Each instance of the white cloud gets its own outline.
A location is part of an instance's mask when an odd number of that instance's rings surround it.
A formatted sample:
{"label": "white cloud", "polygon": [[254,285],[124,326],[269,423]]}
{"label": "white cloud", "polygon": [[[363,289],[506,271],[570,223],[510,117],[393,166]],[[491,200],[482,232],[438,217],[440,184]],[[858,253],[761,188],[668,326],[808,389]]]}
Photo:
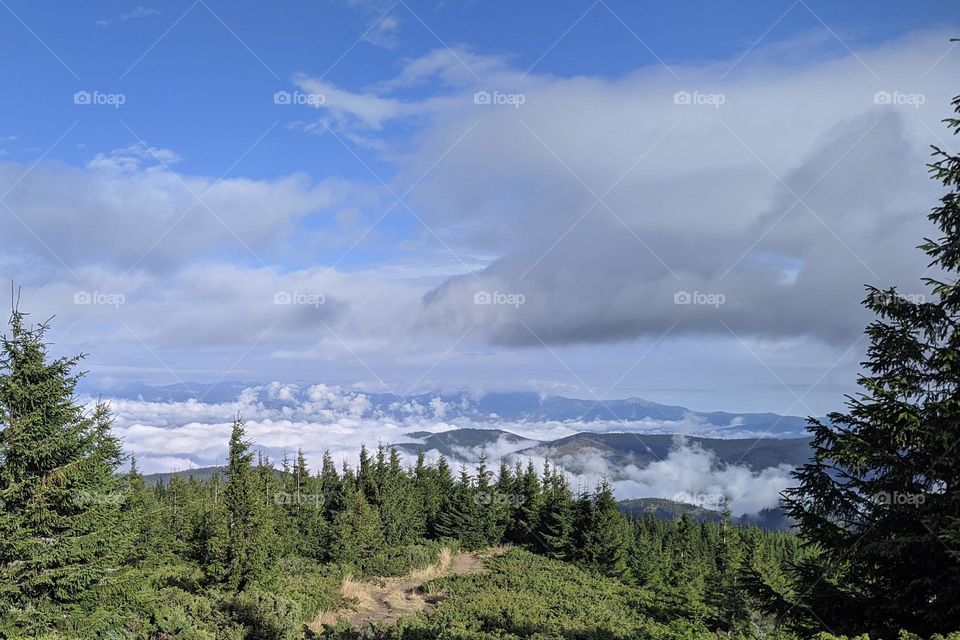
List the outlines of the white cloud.
{"label": "white cloud", "polygon": [[116,19],[108,18],[95,21],[95,25],[102,28],[106,28],[118,23],[122,24],[131,20],[140,19],[160,14],[159,10],[138,5],[137,7],[130,11],[122,14]]}
{"label": "white cloud", "polygon": [[[303,73],[293,79],[298,89],[325,94],[315,114],[345,139],[369,146],[397,169],[389,188],[401,194],[425,227],[398,204],[387,224],[368,230],[393,200],[377,180],[364,184],[297,173],[267,178],[215,178],[182,170],[177,152],[141,144],[96,155],[85,165],[0,163],[0,191],[19,219],[3,227],[2,272],[25,286],[25,303],[37,316],[55,314],[68,343],[93,353],[95,374],[193,379],[320,379],[372,388],[557,388],[602,394],[659,337],[671,331],[622,385],[676,396],[723,384],[754,395],[749,406],[786,410],[798,385],[816,380],[859,333],[866,316],[859,307],[863,283],[902,283],[916,294],[925,259],[909,248],[930,232],[923,218],[938,191],[925,175],[926,145],[940,135],[958,64],[944,53],[945,35],[928,32],[830,59],[810,52],[816,41],[754,51],[723,80],[724,63],[676,66],[680,82],[657,66],[614,77],[525,74],[505,57],[482,55],[465,48],[439,49],[405,62],[396,74],[364,87],[344,87]],[[851,389],[857,352],[825,381],[832,399]],[[123,305],[74,305],[73,296],[80,291],[125,295]],[[724,295],[721,307],[673,304],[677,291]],[[478,291],[524,295],[523,305],[474,304]],[[721,107],[673,102],[677,91],[725,96]],[[476,91],[524,97],[523,105],[474,103]],[[323,304],[273,304],[276,293],[323,296]],[[335,268],[321,268],[331,247],[345,252]],[[725,388],[704,402],[709,409],[732,399]],[[924,96],[923,104],[895,103],[894,96]],[[773,382],[744,343],[778,374]],[[875,104],[877,91],[889,92],[892,104]],[[772,408],[774,394],[788,402]]]}
{"label": "white cloud", "polygon": [[363,39],[371,44],[388,49],[394,49],[398,44],[398,34],[400,22],[396,15],[391,14],[385,16],[378,20],[374,26],[364,34]]}
{"label": "white cloud", "polygon": [[335,178],[316,184],[301,172],[273,180],[238,178],[217,179],[177,173],[167,166],[180,158],[172,151],[138,144],[94,157],[83,170],[47,161],[29,169],[18,163],[0,164],[0,191],[11,189],[4,200],[25,224],[11,225],[5,238],[22,252],[60,267],[61,261],[73,269],[88,264],[111,264],[118,270],[169,267],[199,256],[208,260],[224,249],[239,251],[247,257],[278,239],[309,215],[323,212],[345,197],[350,187]]}
{"label": "white cloud", "polygon": [[[486,446],[458,448],[457,453],[468,460],[471,470],[484,453],[492,465],[508,455],[537,444],[537,440],[555,439],[585,431],[676,433],[684,428],[682,423],[647,421],[641,423],[515,422],[475,423],[458,418],[454,426],[437,413],[437,397],[426,407],[412,402],[391,408],[401,414],[386,414],[375,409],[367,395],[323,384],[306,387],[276,382],[246,389],[233,401],[212,403],[189,400],[181,402],[149,402],[141,400],[114,399],[110,402],[116,414],[115,428],[128,452],[135,454],[142,469],[147,472],[180,470],[224,463],[233,415],[244,416],[252,442],[276,463],[302,448],[309,463],[315,468],[328,448],[336,460],[346,460],[355,465],[361,443],[373,448],[380,443],[423,442],[406,434],[416,431],[440,432],[462,427],[503,429],[527,439],[518,441],[501,437]],[[601,451],[579,453],[574,461],[559,457],[552,462],[578,470],[570,475],[573,485],[592,488],[603,474],[612,479],[618,498],[653,497],[677,498],[686,493],[687,501],[717,509],[722,498],[737,515],[776,505],[778,496],[790,481],[787,467],[753,471],[744,466],[720,464],[714,455],[680,439],[667,457],[642,468],[632,465],[614,467]],[[542,467],[544,459],[534,455],[535,464]],[[429,457],[434,460],[439,456],[434,450]]]}
{"label": "white cloud", "polygon": [[[401,176],[417,184],[409,200],[432,227],[457,231],[448,241],[459,251],[500,256],[478,275],[455,277],[428,296],[428,315],[438,327],[464,330],[477,322],[491,340],[507,345],[598,343],[649,335],[703,333],[780,338],[809,335],[845,348],[859,335],[866,317],[859,305],[864,283],[905,285],[907,293],[918,293],[925,258],[908,247],[930,232],[925,216],[937,193],[925,171],[928,144],[945,134],[939,121],[948,112],[957,62],[941,58],[947,34],[929,32],[835,58],[816,54],[823,42],[817,38],[755,50],[726,76],[731,61],[676,67],[680,81],[658,66],[616,78],[536,76],[511,69],[502,58],[481,56],[464,49],[438,50],[406,63],[398,75],[356,94],[300,74],[297,85],[334,96],[321,110],[359,138],[394,121],[413,119],[421,125],[408,153],[395,154]],[[478,290],[524,294],[523,307],[472,305]],[[682,291],[721,295],[723,306],[676,306],[673,295]],[[431,79],[440,81],[417,99],[393,98],[398,89],[418,86]],[[477,91],[502,99],[503,104],[475,104]]]}

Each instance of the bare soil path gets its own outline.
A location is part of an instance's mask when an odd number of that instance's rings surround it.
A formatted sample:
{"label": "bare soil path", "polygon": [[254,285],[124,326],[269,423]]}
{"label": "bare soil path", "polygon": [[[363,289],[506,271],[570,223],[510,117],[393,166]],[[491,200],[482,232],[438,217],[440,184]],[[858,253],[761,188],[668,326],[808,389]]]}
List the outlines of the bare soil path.
{"label": "bare soil path", "polygon": [[382,579],[375,582],[354,580],[347,576],[340,589],[345,599],[354,603],[351,608],[321,613],[309,626],[318,633],[325,625],[331,625],[340,620],[346,620],[356,627],[362,627],[370,623],[391,623],[403,616],[410,615],[433,608],[434,603],[422,594],[420,588],[425,582],[446,575],[461,575],[485,572],[486,568],[480,558],[503,554],[506,549],[499,548],[478,552],[461,552],[454,554],[448,549],[441,550],[436,564],[400,577]]}

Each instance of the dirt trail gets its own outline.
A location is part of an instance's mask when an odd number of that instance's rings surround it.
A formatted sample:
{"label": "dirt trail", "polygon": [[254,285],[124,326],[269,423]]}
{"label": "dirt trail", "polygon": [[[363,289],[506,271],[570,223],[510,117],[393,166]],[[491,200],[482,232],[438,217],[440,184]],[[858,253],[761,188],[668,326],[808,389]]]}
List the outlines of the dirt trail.
{"label": "dirt trail", "polygon": [[354,605],[349,609],[321,613],[310,625],[311,629],[318,632],[327,624],[331,625],[340,620],[346,620],[356,627],[362,627],[370,623],[391,623],[403,616],[410,615],[433,608],[435,600],[421,593],[419,588],[427,581],[446,575],[459,575],[486,572],[481,558],[502,554],[506,549],[498,548],[476,553],[463,552],[454,554],[448,549],[442,549],[435,564],[401,577],[381,579],[377,582],[357,581],[348,576],[340,588],[345,599],[354,601]]}

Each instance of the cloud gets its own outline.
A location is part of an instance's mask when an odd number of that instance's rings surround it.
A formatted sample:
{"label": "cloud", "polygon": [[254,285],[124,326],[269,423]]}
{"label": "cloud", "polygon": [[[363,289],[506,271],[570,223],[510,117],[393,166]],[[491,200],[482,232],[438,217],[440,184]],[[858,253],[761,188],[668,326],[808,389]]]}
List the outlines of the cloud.
{"label": "cloud", "polygon": [[[938,194],[925,172],[928,142],[936,142],[958,68],[941,33],[922,33],[844,55],[822,55],[817,39],[754,51],[727,74],[731,61],[674,66],[679,80],[657,65],[614,76],[526,73],[509,58],[455,46],[401,61],[398,70],[358,87],[304,73],[292,77],[292,88],[324,95],[302,128],[326,133],[373,151],[386,183],[301,173],[219,179],[190,170],[177,151],[145,144],[92,152],[83,165],[0,163],[0,192],[10,207],[0,259],[3,275],[24,285],[24,305],[38,316],[57,314],[65,349],[93,352],[90,368],[99,379],[132,377],[166,383],[182,380],[320,380],[404,392],[408,388],[557,389],[582,397],[624,390],[686,405],[697,392],[703,407],[816,413],[834,407],[854,381],[859,347],[825,371],[856,339],[868,318],[858,304],[864,283],[901,283],[906,294],[919,294],[925,259],[909,247],[931,232],[923,216]],[[818,380],[817,389],[797,400],[794,388]],[[428,413],[443,421],[443,406]]]}
{"label": "cloud", "polygon": [[168,149],[149,147],[141,141],[125,148],[116,149],[107,154],[99,153],[87,163],[86,168],[118,171],[123,172],[134,172],[142,168],[145,163],[150,163],[156,165],[173,165],[183,160],[179,155]]}
{"label": "cloud", "polygon": [[0,163],[0,191],[10,190],[4,200],[25,224],[11,225],[5,238],[24,254],[76,268],[86,264],[109,265],[121,272],[127,269],[168,269],[196,256],[212,257],[211,252],[237,249],[252,258],[307,216],[328,210],[346,195],[348,186],[335,178],[316,184],[302,172],[271,180],[240,178],[217,179],[174,172],[170,167],[180,156],[169,150],[138,144],[104,154],[97,154],[83,169],[46,161],[29,169],[20,163]]}
{"label": "cloud", "polygon": [[419,111],[398,99],[381,97],[371,93],[358,93],[342,90],[325,81],[300,74],[294,77],[294,83],[308,94],[323,96],[322,103],[318,105],[337,121],[343,123],[351,122],[370,129],[380,129],[384,123]]}
{"label": "cloud", "polygon": [[395,49],[398,45],[398,33],[400,25],[400,21],[396,16],[391,14],[383,17],[377,21],[373,27],[364,34],[363,40],[371,44],[388,49]]}
{"label": "cloud", "polygon": [[116,19],[101,19],[96,21],[95,25],[99,27],[106,28],[114,24],[121,23],[125,23],[131,20],[140,19],[160,14],[159,10],[142,6],[138,6],[134,9],[121,15]]}
{"label": "cloud", "polygon": [[[259,450],[276,462],[302,448],[310,465],[316,469],[326,449],[338,460],[355,464],[361,443],[373,448],[379,443],[418,442],[407,434],[415,431],[440,432],[455,428],[438,410],[439,397],[424,404],[395,405],[387,411],[375,407],[368,395],[327,384],[301,385],[274,383],[246,388],[233,401],[208,403],[191,400],[180,402],[153,402],[125,399],[110,400],[116,415],[115,428],[128,452],[135,454],[142,469],[147,472],[179,470],[225,463],[232,416],[239,414],[247,420],[248,434]],[[679,438],[667,458],[642,468],[632,465],[617,468],[600,451],[592,455],[579,454],[572,462],[559,457],[551,462],[578,470],[569,474],[572,485],[592,488],[602,475],[610,478],[619,498],[665,497],[717,508],[723,501],[738,515],[776,505],[779,494],[790,482],[788,467],[752,471],[745,466],[721,465],[713,454]],[[495,466],[499,460],[546,439],[554,439],[584,431],[655,431],[676,433],[676,423],[649,421],[644,423],[510,422],[475,423],[458,417],[456,427],[501,428],[527,439],[518,441],[502,437],[483,447],[462,447],[457,450],[473,471],[482,454]],[[434,461],[440,454],[432,450],[427,456]],[[534,456],[535,464],[542,466],[545,459]]]}
{"label": "cloud", "polygon": [[713,453],[680,440],[665,459],[656,461],[641,469],[631,466],[621,470],[609,470],[614,479],[613,488],[621,499],[648,497],[662,497],[717,510],[729,507],[734,516],[752,513],[776,506],[783,491],[795,482],[790,474],[792,469],[786,465],[754,471],[743,465],[722,465]]}
{"label": "cloud", "polygon": [[[498,258],[479,273],[454,277],[425,296],[425,322],[460,331],[477,324],[496,345],[516,346],[607,343],[647,336],[701,334],[781,339],[806,335],[843,348],[855,340],[867,319],[859,304],[865,283],[899,285],[918,295],[925,258],[908,247],[931,232],[924,216],[937,194],[925,171],[928,142],[934,142],[949,104],[957,61],[941,58],[946,34],[917,34],[852,55],[829,58],[815,54],[816,39],[755,51],[723,78],[730,61],[675,68],[679,81],[660,67],[646,68],[618,78],[537,76],[510,69],[502,58],[480,56],[463,49],[437,51],[406,63],[398,75],[358,94],[298,76],[300,87],[332,92],[336,99],[320,107],[341,126],[362,133],[404,120],[420,126],[397,163],[402,180],[417,184],[409,199],[432,228],[452,230],[447,242],[458,251],[493,254]],[[474,305],[479,291],[524,296],[523,305]],[[395,92],[437,79],[431,91],[401,101]],[[814,63],[798,64],[798,48]],[[676,304],[686,293],[694,303]]]}

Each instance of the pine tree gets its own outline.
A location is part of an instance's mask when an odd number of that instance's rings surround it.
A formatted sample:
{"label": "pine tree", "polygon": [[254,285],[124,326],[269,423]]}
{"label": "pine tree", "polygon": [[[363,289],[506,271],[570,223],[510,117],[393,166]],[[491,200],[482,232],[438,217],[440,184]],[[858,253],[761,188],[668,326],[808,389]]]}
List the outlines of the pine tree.
{"label": "pine tree", "polygon": [[229,447],[228,482],[224,495],[228,517],[228,576],[231,583],[238,591],[242,591],[250,582],[265,578],[268,574],[274,534],[266,503],[263,477],[252,468],[253,454],[250,450],[251,445],[245,436],[245,423],[239,418],[234,421]]}
{"label": "pine tree", "polygon": [[423,452],[418,457],[418,462],[415,473],[417,487],[422,496],[422,502],[426,520],[427,534],[431,539],[438,539],[444,537],[452,537],[443,522],[445,511],[450,508],[450,502],[455,484],[449,464],[441,453],[436,467],[428,467],[423,464]]}
{"label": "pine tree", "polygon": [[748,613],[748,605],[745,593],[740,584],[740,576],[742,568],[742,551],[739,529],[733,525],[730,509],[725,509],[718,531],[714,526],[708,530],[717,534],[709,553],[714,561],[707,591],[707,602],[715,611],[715,625],[727,631],[731,631],[740,623],[746,620]]}
{"label": "pine tree", "polygon": [[379,511],[384,528],[384,534],[387,545],[393,547],[401,546],[412,543],[424,534],[426,527],[426,522],[421,502],[415,494],[413,484],[402,468],[399,455],[395,448],[391,448],[389,462],[385,464],[382,474]]}
{"label": "pine tree", "polygon": [[492,483],[492,474],[487,465],[486,453],[484,451],[479,458],[474,496],[474,506],[475,521],[473,525],[476,531],[479,544],[476,546],[486,546],[497,545],[502,541],[509,517],[508,496],[500,494]]}
{"label": "pine tree", "polygon": [[376,480],[375,465],[371,460],[369,453],[365,445],[361,444],[359,463],[356,476],[357,485],[367,500],[369,504],[377,504],[379,499],[378,494],[378,489]]}
{"label": "pine tree", "polygon": [[189,538],[190,556],[199,563],[209,583],[219,583],[228,577],[230,543],[227,512],[224,503],[224,491],[219,472],[215,472],[209,482],[209,487],[198,486],[192,493],[189,508],[191,512],[191,534]]}
{"label": "pine tree", "polygon": [[333,543],[332,556],[335,561],[350,565],[363,570],[371,559],[384,548],[383,527],[377,511],[367,500],[365,495],[356,488],[347,488],[344,497],[345,501],[344,508],[336,517],[333,526]]}
{"label": "pine tree", "polygon": [[143,476],[139,471],[135,457],[131,456],[130,469],[127,475],[126,498],[123,508],[124,513],[123,517],[129,521],[132,531],[132,541],[129,558],[132,563],[154,563],[171,551],[169,547],[169,532],[165,522],[167,514],[155,491],[148,487]]}
{"label": "pine tree", "polygon": [[323,455],[319,480],[320,498],[322,505],[322,511],[327,524],[332,523],[334,515],[343,508],[343,487],[329,450],[326,450]]}
{"label": "pine tree", "polygon": [[[947,190],[929,216],[942,235],[921,245],[942,277],[925,281],[932,287],[933,301],[921,302],[902,297],[895,288],[880,290],[869,286],[865,305],[878,316],[865,330],[870,340],[860,394],[847,400],[847,412],[830,414],[828,421],[810,420],[815,458],[794,474],[800,484],[786,492],[786,508],[807,543],[821,552],[799,568],[794,587],[798,595],[791,610],[795,623],[807,629],[825,624],[839,632],[895,635],[899,627],[924,636],[960,629],[960,465],[960,314],[960,288],[955,277],[960,268],[960,157],[934,147],[933,175]],[[960,133],[960,118],[946,120],[954,134]],[[960,98],[955,98],[952,105],[960,114]]]}
{"label": "pine tree", "polygon": [[0,601],[23,612],[28,622],[39,625],[51,612],[46,606],[68,605],[90,599],[95,588],[107,589],[117,566],[126,559],[132,533],[128,521],[122,517],[123,479],[117,472],[123,458],[119,441],[111,433],[112,418],[107,404],[98,403],[89,411],[75,400],[74,392],[80,375],[74,371],[82,356],[50,359],[44,341],[47,325],[30,328],[25,325],[25,315],[15,307],[10,320],[11,333],[0,342],[0,500]]}
{"label": "pine tree", "polygon": [[537,521],[535,540],[540,544],[540,551],[553,558],[564,560],[572,556],[571,544],[573,531],[574,503],[568,482],[560,470],[555,469],[545,480],[543,503]]}
{"label": "pine tree", "polygon": [[478,514],[477,496],[467,469],[463,466],[458,480],[451,489],[444,494],[435,529],[438,537],[459,540],[463,546],[469,549],[476,549],[485,545],[485,536],[478,528],[479,521]]}
{"label": "pine tree", "polygon": [[529,545],[533,547],[539,546],[534,536],[538,525],[537,521],[542,503],[542,495],[541,484],[532,460],[528,460],[526,469],[522,474],[517,472],[516,485],[518,490],[517,497],[513,506],[510,523],[507,534],[508,539],[515,543]]}
{"label": "pine tree", "polygon": [[629,540],[626,520],[619,510],[612,489],[606,479],[603,479],[597,488],[590,504],[587,531],[586,562],[606,575],[619,578],[627,577],[627,555]]}

